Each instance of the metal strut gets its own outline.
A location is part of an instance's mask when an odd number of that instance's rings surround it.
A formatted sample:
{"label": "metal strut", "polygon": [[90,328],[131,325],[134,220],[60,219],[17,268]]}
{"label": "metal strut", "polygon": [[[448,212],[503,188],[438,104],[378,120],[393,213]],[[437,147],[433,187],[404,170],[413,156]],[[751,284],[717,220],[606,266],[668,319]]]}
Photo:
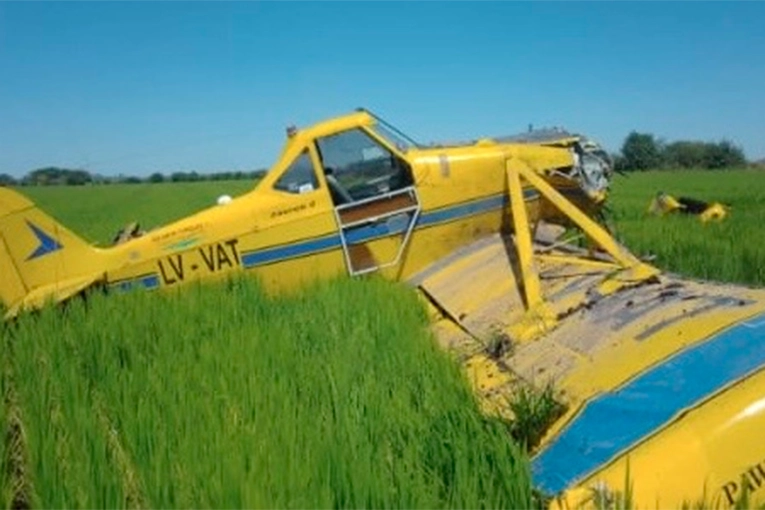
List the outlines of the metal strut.
{"label": "metal strut", "polygon": [[530,340],[555,327],[557,323],[556,315],[543,295],[537,261],[553,258],[575,264],[592,265],[593,260],[581,257],[535,254],[533,245],[529,220],[523,195],[522,178],[583,231],[588,238],[613,258],[614,262],[607,264],[614,268],[614,272],[603,280],[597,287],[597,293],[602,296],[614,293],[625,287],[649,280],[659,274],[658,269],[641,261],[615,240],[608,231],[592,219],[535,172],[526,162],[517,158],[509,158],[506,162],[506,173],[515,237],[515,246],[521,271],[523,295],[525,299],[526,313],[524,320],[510,327],[510,335],[519,340]]}

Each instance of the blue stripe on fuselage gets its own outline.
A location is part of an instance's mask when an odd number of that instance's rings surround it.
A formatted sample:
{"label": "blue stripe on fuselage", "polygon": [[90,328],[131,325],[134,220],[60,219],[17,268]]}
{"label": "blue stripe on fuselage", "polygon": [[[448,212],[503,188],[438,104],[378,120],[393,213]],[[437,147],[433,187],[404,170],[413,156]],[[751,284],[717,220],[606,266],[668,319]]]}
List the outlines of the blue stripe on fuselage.
{"label": "blue stripe on fuselage", "polygon": [[157,274],[154,273],[110,283],[110,287],[115,288],[121,291],[128,291],[138,286],[140,286],[147,290],[151,290],[159,287],[159,278]]}
{"label": "blue stripe on fuselage", "polygon": [[423,227],[435,224],[454,220],[479,214],[503,207],[508,201],[506,195],[499,195],[484,199],[424,213],[418,221],[417,227]]}
{"label": "blue stripe on fuselage", "polygon": [[[240,255],[242,267],[249,268],[304,256],[341,247],[341,239],[338,233],[327,236],[298,241],[293,243],[254,251],[244,252]],[[508,203],[505,195],[496,195],[425,213],[419,217],[416,228],[422,228],[483,213],[503,207]],[[371,225],[355,227],[348,230],[346,239],[349,244],[357,244],[401,233],[405,230],[407,223],[394,221]],[[149,290],[160,286],[158,274],[150,274],[112,283],[111,286],[119,290],[127,291],[139,286]],[[536,191],[528,189],[523,191],[526,200],[535,198],[539,195]]]}
{"label": "blue stripe on fuselage", "polygon": [[331,235],[331,236],[303,241],[287,245],[255,251],[242,253],[241,257],[242,265],[247,268],[274,262],[281,260],[303,256],[309,254],[340,247],[341,244],[339,235]]}
{"label": "blue stripe on fuselage", "polygon": [[765,363],[765,313],[725,330],[673,356],[651,368],[616,391],[605,393],[588,402],[574,419],[532,462],[532,471],[535,484],[543,490],[555,494],[588,475],[615,457],[655,432],[682,411],[694,406],[730,384],[761,368]]}
{"label": "blue stripe on fuselage", "polygon": [[[336,234],[324,237],[301,241],[286,245],[242,253],[241,257],[242,263],[245,268],[272,263],[340,247],[341,243],[340,236]],[[440,223],[447,222],[483,213],[503,207],[507,204],[507,195],[494,196],[452,206],[421,214],[415,228],[423,228]],[[352,244],[357,244],[403,232],[400,224],[391,228],[386,222],[375,225],[358,227],[350,229],[347,233],[347,243]],[[525,199],[533,199],[539,195],[536,191],[528,189],[523,191]]]}

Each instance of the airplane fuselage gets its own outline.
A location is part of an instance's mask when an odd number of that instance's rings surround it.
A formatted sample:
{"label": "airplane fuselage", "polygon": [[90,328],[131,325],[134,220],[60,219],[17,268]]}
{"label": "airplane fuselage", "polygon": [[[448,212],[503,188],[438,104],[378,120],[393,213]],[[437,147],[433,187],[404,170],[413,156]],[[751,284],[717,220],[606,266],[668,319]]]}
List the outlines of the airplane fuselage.
{"label": "airplane fuselage", "polygon": [[[225,205],[218,205],[113,248],[102,251],[108,285],[119,289],[171,287],[203,278],[217,278],[242,269],[255,274],[269,290],[286,290],[314,278],[326,278],[346,272],[353,274],[378,271],[390,278],[404,279],[460,247],[491,234],[509,230],[507,187],[504,165],[509,158],[519,158],[547,171],[574,166],[571,151],[564,148],[498,143],[487,141],[455,147],[398,149],[369,129],[370,119],[361,113],[304,130],[292,136],[278,162],[256,188]],[[334,194],[327,171],[330,157],[339,160],[346,155],[322,155],[322,140],[354,131],[365,135],[362,150],[372,153],[383,168],[360,168],[365,162],[351,162],[359,176],[347,176],[346,182],[360,181],[361,191],[345,203]],[[550,176],[558,189],[585,208],[594,204],[573,180]],[[314,175],[291,190],[279,185],[302,156]],[[523,191],[532,221],[554,213],[531,187]]]}

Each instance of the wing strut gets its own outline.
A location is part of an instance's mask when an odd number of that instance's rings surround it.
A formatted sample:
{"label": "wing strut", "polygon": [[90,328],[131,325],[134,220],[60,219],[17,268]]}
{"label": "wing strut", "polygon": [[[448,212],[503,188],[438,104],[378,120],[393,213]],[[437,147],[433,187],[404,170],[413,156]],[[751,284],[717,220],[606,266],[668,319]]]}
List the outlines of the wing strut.
{"label": "wing strut", "polygon": [[658,269],[641,261],[615,240],[608,231],[593,220],[536,173],[526,162],[517,158],[509,158],[506,163],[506,176],[510,201],[516,248],[522,280],[522,287],[526,308],[526,318],[510,328],[510,335],[519,341],[532,339],[555,327],[557,319],[541,290],[538,263],[552,257],[559,261],[563,258],[569,263],[588,265],[604,263],[581,256],[562,257],[558,255],[551,256],[535,253],[531,235],[531,225],[528,218],[521,179],[525,181],[582,230],[589,240],[598,246],[614,260],[610,264],[614,269],[598,286],[593,294],[595,299],[611,294],[623,288],[653,280],[659,273]]}

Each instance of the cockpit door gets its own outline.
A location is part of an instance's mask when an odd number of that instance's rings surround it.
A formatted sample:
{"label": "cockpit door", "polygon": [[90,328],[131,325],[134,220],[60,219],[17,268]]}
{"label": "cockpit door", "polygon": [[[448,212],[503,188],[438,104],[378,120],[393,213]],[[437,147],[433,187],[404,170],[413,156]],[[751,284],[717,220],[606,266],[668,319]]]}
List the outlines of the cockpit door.
{"label": "cockpit door", "polygon": [[348,271],[352,275],[364,274],[400,264],[421,212],[421,206],[408,164],[362,129],[354,129],[316,140],[324,171],[324,175],[335,207],[335,215]]}
{"label": "cockpit door", "polygon": [[399,264],[420,215],[421,208],[414,185],[408,187],[359,201],[335,207],[335,213],[340,232],[341,241],[348,270],[351,275],[363,274]]}

